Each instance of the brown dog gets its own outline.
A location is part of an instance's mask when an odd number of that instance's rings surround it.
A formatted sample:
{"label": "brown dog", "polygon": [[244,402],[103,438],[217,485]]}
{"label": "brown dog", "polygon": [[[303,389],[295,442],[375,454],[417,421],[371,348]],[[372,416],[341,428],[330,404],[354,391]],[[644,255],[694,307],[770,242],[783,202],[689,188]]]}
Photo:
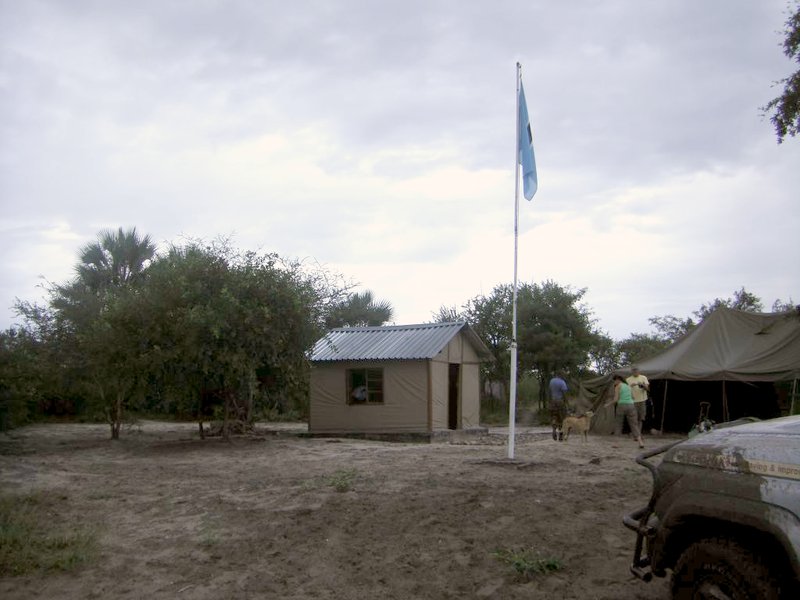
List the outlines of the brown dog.
{"label": "brown dog", "polygon": [[574,429],[577,432],[583,434],[584,441],[588,441],[588,431],[590,427],[592,417],[594,413],[591,411],[587,411],[583,416],[568,416],[563,420],[562,427],[562,431],[564,435],[564,441],[567,441],[570,431]]}

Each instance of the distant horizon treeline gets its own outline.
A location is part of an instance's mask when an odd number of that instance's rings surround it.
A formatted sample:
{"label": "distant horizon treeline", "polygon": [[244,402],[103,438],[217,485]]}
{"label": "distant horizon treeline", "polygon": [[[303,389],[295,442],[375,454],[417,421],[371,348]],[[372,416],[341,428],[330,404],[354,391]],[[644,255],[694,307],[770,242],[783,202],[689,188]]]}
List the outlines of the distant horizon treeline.
{"label": "distant horizon treeline", "polygon": [[[46,303],[16,302],[14,311],[23,322],[0,332],[0,431],[58,414],[109,423],[112,439],[118,438],[127,414],[150,414],[197,420],[202,437],[204,421],[216,420],[224,437],[263,418],[306,418],[308,409],[309,353],[316,340],[332,327],[381,325],[393,320],[391,301],[375,299],[371,291],[354,292],[355,284],[319,265],[285,259],[276,254],[236,250],[227,238],[210,242],[192,240],[159,253],[149,236],[122,229],[99,232],[98,239],[79,250],[73,279],[47,287]],[[518,293],[519,370],[543,382],[559,369],[576,378],[610,370],[658,352],[720,305],[760,312],[762,301],[742,288],[729,299],[716,299],[684,319],[669,315],[650,319],[656,334],[635,334],[616,342],[598,329],[589,307],[583,301],[586,291],[547,281],[540,284],[522,283]],[[511,324],[511,285],[499,285],[489,295],[470,298],[461,309],[441,307],[433,316],[433,321],[465,320],[492,351],[495,360],[483,366],[484,380],[503,381],[508,379]],[[788,308],[791,304],[775,302],[774,309]]]}

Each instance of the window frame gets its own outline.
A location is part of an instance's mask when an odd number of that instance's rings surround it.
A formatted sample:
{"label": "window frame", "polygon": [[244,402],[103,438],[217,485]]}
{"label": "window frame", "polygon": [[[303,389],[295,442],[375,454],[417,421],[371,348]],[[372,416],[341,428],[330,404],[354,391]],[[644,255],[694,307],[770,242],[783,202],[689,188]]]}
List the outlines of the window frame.
{"label": "window frame", "polygon": [[[383,367],[359,367],[345,369],[346,387],[346,404],[350,406],[372,406],[385,404],[384,377],[384,371]],[[366,397],[363,401],[356,400],[353,396],[354,390],[363,385],[366,389]]]}

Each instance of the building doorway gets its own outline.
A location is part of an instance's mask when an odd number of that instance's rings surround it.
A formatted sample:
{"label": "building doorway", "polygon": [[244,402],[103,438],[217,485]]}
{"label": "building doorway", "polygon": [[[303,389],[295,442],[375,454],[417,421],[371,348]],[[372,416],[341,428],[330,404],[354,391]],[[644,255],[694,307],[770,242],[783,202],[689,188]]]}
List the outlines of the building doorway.
{"label": "building doorway", "polygon": [[459,429],[459,396],[460,364],[454,364],[449,364],[448,389],[448,428],[452,430]]}

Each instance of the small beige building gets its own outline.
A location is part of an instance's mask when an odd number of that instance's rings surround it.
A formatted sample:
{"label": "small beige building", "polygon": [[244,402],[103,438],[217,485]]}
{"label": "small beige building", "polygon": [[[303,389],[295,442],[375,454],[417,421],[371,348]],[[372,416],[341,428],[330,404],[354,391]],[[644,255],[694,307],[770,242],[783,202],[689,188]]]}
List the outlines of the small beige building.
{"label": "small beige building", "polygon": [[465,322],[400,326],[345,328],[333,329],[315,344],[312,355],[309,429],[310,433],[430,433],[440,430],[459,430],[479,427],[480,399],[479,367],[481,362],[490,359],[490,353],[481,340]]}

